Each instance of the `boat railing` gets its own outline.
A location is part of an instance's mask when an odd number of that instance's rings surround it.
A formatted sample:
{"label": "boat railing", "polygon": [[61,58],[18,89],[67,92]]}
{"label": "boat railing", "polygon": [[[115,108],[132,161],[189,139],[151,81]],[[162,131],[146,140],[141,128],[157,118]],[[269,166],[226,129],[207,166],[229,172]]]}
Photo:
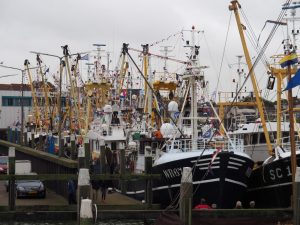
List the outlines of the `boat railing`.
{"label": "boat railing", "polygon": [[196,143],[197,149],[193,149],[193,140],[191,139],[181,139],[170,141],[166,144],[166,148],[167,152],[188,152],[193,150],[214,149],[218,149],[220,148],[225,151],[235,151],[244,152],[244,148],[243,141],[242,139],[234,138],[229,140],[224,138],[219,138],[221,139],[216,139],[210,140],[206,139],[202,139],[194,140],[198,143]]}
{"label": "boat railing", "polygon": [[[290,151],[291,149],[290,137],[284,137],[280,139],[281,147],[286,151]],[[297,134],[295,137],[295,142],[296,150],[300,150],[300,138]]]}

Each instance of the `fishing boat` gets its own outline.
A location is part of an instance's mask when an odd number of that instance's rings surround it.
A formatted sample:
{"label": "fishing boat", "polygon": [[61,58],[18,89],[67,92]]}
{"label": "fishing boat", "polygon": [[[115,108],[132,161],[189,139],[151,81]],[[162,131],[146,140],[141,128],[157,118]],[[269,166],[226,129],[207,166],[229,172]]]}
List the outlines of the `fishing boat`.
{"label": "fishing boat", "polygon": [[[265,141],[266,151],[270,155],[263,159],[262,163],[257,165],[253,170],[250,177],[249,186],[247,190],[247,202],[255,201],[257,207],[262,208],[290,207],[293,193],[294,192],[292,184],[295,178],[296,165],[300,163],[300,152],[298,139],[295,134],[296,129],[294,120],[292,90],[288,88],[288,102],[289,122],[282,123],[283,116],[281,103],[282,85],[283,79],[287,77],[289,81],[292,74],[296,73],[296,63],[298,59],[294,42],[287,38],[282,42],[284,45],[284,54],[276,57],[274,66],[268,65],[269,73],[268,89],[273,89],[276,77],[277,79],[277,112],[276,123],[273,122],[268,126],[265,121],[263,107],[259,98],[256,98],[256,103],[259,110],[260,118],[256,134],[262,134],[261,131],[264,130],[264,135],[261,135]],[[244,50],[245,56],[247,60],[249,69],[254,77],[253,68],[244,37],[243,26],[239,18],[238,9],[241,7],[237,1],[231,1],[230,9],[234,11]],[[294,18],[296,8],[300,6],[294,4],[290,6],[288,4],[283,7],[282,15],[284,15],[284,10],[288,9],[292,9],[292,15]],[[281,25],[287,25],[280,20],[274,22],[274,27]],[[246,124],[241,129],[245,128],[245,132],[249,128],[255,130],[249,127],[254,124],[249,124],[247,128]],[[273,140],[276,143],[272,143],[269,135],[275,133]],[[254,88],[257,88],[256,82],[252,82]],[[240,130],[235,133],[244,132]],[[280,64],[281,68],[278,68]]]}
{"label": "fishing boat", "polygon": [[[242,140],[235,139],[231,139],[227,136],[222,136],[215,132],[217,128],[211,127],[203,133],[203,127],[198,125],[201,118],[198,115],[198,95],[197,88],[204,87],[199,84],[205,84],[203,68],[199,64],[199,46],[196,47],[194,34],[198,31],[193,27],[191,31],[191,43],[186,43],[190,50],[190,54],[188,63],[182,78],[186,84],[184,98],[181,112],[178,111],[178,103],[175,101],[170,101],[168,105],[168,109],[170,116],[170,122],[164,123],[160,126],[160,133],[159,137],[151,136],[146,139],[140,141],[140,150],[151,155],[153,151],[156,152],[152,169],[152,173],[161,175],[161,180],[153,180],[153,202],[166,206],[177,204],[178,200],[182,171],[184,167],[191,167],[193,175],[193,205],[199,204],[201,198],[205,198],[209,204],[217,204],[219,208],[233,208],[238,200],[242,199],[248,186],[249,179],[254,163],[252,159],[244,151]],[[138,185],[132,181],[127,190],[126,194],[140,199],[144,199],[144,186]],[[185,112],[184,107],[189,104],[189,109]],[[179,118],[177,123],[174,121]],[[185,117],[181,116],[185,113]]]}

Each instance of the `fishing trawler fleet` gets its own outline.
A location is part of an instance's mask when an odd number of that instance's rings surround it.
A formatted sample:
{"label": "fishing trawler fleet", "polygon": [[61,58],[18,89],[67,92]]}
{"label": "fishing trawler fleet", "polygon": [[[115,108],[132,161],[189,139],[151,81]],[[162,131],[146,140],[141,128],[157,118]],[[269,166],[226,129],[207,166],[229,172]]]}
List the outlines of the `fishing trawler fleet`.
{"label": "fishing trawler fleet", "polygon": [[[72,157],[69,153],[64,151],[70,144],[70,139],[75,139],[79,149],[85,141],[90,142],[92,161],[98,161],[104,155],[108,168],[101,167],[101,172],[118,173],[122,170],[132,173],[145,173],[145,156],[152,156],[153,161],[152,174],[161,174],[161,179],[152,180],[153,203],[159,203],[166,207],[177,204],[179,197],[181,176],[184,167],[192,167],[193,195],[193,205],[198,204],[203,197],[210,204],[215,204],[220,208],[233,208],[237,201],[255,201],[258,207],[289,207],[291,203],[292,189],[297,164],[300,163],[300,151],[297,137],[298,126],[293,117],[292,89],[288,89],[289,116],[287,121],[283,121],[281,101],[282,83],[283,79],[297,73],[297,49],[295,43],[288,38],[284,43],[285,51],[283,55],[277,57],[273,65],[268,64],[269,78],[268,88],[273,90],[275,77],[277,81],[277,113],[274,121],[269,121],[256,80],[254,72],[256,63],[252,63],[244,35],[244,27],[239,16],[240,4],[232,0],[229,9],[234,12],[254,93],[250,102],[242,101],[241,92],[243,86],[240,81],[232,101],[218,101],[218,114],[214,103],[208,92],[208,83],[205,77],[206,66],[201,64],[199,46],[194,35],[202,33],[194,27],[186,32],[192,37],[184,43],[187,54],[187,61],[168,57],[169,46],[164,47],[164,55],[152,54],[149,45],[142,45],[142,50],[134,49],[123,43],[119,64],[115,70],[110,69],[110,59],[107,53],[107,62],[103,63],[102,49],[106,45],[96,44],[97,50],[92,63],[87,63],[88,69],[86,81],[80,69],[84,60],[90,62],[91,52],[71,54],[67,45],[62,46],[63,56],[58,56],[36,52],[37,67],[31,67],[29,61],[25,60],[24,64],[32,94],[33,108],[31,115],[25,119],[27,130],[22,130],[26,135],[28,142],[34,142],[43,138],[47,144],[45,151],[62,156]],[[249,121],[246,117],[241,121],[225,125],[225,116],[233,106],[244,107],[254,106],[258,113],[252,114],[253,121]],[[126,184],[126,195],[143,200],[145,193],[145,182],[131,180],[126,183],[114,183],[115,190],[121,191]],[[49,70],[41,58],[54,57],[59,59],[58,72],[52,75],[54,85],[49,82]],[[167,64],[168,60],[185,66],[180,72],[170,73]],[[163,71],[159,72],[151,63],[154,58],[164,61]],[[130,52],[137,52],[141,58],[142,66],[138,66]],[[120,168],[121,154],[126,156],[126,168]],[[285,10],[292,9],[295,16],[296,5],[289,7],[285,5]],[[32,74],[32,69],[36,70],[36,79]],[[280,20],[274,26],[283,25]]]}

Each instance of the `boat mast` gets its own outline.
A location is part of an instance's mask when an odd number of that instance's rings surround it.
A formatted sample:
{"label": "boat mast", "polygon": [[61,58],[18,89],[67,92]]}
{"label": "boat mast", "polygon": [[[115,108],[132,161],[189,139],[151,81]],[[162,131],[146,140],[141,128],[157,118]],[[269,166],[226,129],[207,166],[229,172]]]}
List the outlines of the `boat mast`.
{"label": "boat mast", "polygon": [[268,149],[269,154],[272,155],[274,154],[272,150],[272,146],[270,140],[269,134],[266,125],[266,120],[264,115],[264,111],[261,98],[260,93],[258,89],[256,80],[255,75],[253,71],[253,67],[250,56],[245,39],[243,28],[244,27],[241,22],[238,11],[238,8],[242,8],[241,7],[237,0],[233,0],[235,1],[231,1],[231,5],[229,6],[229,10],[232,11],[233,9],[235,16],[236,20],[243,48],[245,57],[248,67],[250,74],[250,76],[254,90],[256,100],[258,109],[260,116],[263,129]]}

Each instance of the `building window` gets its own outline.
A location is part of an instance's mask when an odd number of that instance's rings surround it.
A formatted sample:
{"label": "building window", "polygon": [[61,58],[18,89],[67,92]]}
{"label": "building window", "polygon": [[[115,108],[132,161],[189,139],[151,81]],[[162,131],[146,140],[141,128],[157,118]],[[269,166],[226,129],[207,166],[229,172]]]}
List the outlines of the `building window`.
{"label": "building window", "polygon": [[[22,97],[16,96],[2,96],[2,106],[6,106],[19,107],[21,106]],[[32,105],[32,98],[30,97],[23,97],[23,106],[26,107],[31,107]]]}

